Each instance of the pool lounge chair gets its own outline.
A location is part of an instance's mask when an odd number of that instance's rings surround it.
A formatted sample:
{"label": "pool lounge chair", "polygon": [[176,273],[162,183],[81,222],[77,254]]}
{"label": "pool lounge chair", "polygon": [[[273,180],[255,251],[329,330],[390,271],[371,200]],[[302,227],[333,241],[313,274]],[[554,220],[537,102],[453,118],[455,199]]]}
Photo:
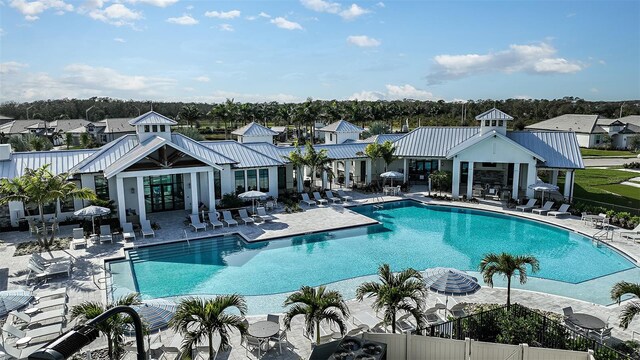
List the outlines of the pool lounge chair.
{"label": "pool lounge chair", "polygon": [[110,230],[110,225],[101,225],[100,228],[100,233],[99,242],[101,243],[110,242],[108,243],[113,243],[113,237]]}
{"label": "pool lounge chair", "polygon": [[199,215],[193,214],[191,214],[190,217],[190,226],[193,227],[194,231],[202,230],[206,230],[206,225],[200,221]]}
{"label": "pool lounge chair", "polygon": [[255,210],[257,210],[257,216],[265,222],[269,222],[274,220],[276,219],[274,216],[267,214],[265,208],[263,207],[259,207]]}
{"label": "pool lounge chair", "polygon": [[155,233],[151,226],[150,221],[150,220],[146,219],[148,220],[141,221],[141,231],[144,239],[146,236],[150,236],[155,237]]}
{"label": "pool lounge chair", "polygon": [[434,325],[439,324],[444,322],[444,320],[436,313],[440,310],[439,309],[435,307],[433,307],[426,310],[425,313],[424,317],[427,323],[427,325]]}
{"label": "pool lounge chair", "polygon": [[410,313],[406,313],[396,319],[396,324],[395,322],[396,327],[395,332],[401,334],[405,333],[409,333],[415,330],[416,330],[417,325],[411,322],[412,314]]}
{"label": "pool lounge chair", "polygon": [[53,335],[59,335],[62,331],[62,324],[60,323],[40,327],[33,329],[21,330],[11,324],[7,322],[2,326],[2,331],[4,342],[6,342],[5,334],[10,335],[18,339],[29,338],[31,339],[25,345],[38,343],[44,341],[44,340],[38,338],[49,337]]}
{"label": "pool lounge chair", "polygon": [[42,268],[35,263],[31,261],[26,265],[29,271],[27,278],[27,282],[33,279],[40,280],[46,280],[51,277],[66,274],[69,278],[71,275],[71,263],[61,263],[53,264],[46,268]]}
{"label": "pool lounge chair", "polygon": [[520,210],[523,212],[527,211],[528,210],[532,210],[537,202],[537,199],[529,199],[527,203],[528,204],[516,206],[516,210]]}
{"label": "pool lounge chair", "polygon": [[223,216],[223,222],[227,224],[227,227],[229,227],[232,225],[238,225],[238,222],[235,220],[233,218],[230,211],[224,211],[222,212]]}
{"label": "pool lounge chair", "polygon": [[558,210],[556,211],[550,211],[546,214],[549,216],[553,215],[555,217],[563,215],[570,215],[570,211],[569,213],[568,210],[570,206],[569,204],[562,204]]}
{"label": "pool lounge chair", "polygon": [[13,317],[13,324],[17,326],[28,325],[40,323],[44,322],[59,323],[63,323],[65,319],[66,309],[62,308],[58,309],[39,313],[33,316],[29,316],[23,312],[12,311],[8,314]]}
{"label": "pool lounge chair", "polygon": [[[3,351],[11,357],[9,358],[22,359],[26,359],[32,354],[36,351],[42,348],[47,343],[43,342],[42,343],[26,347],[21,347],[19,348],[7,343],[0,345],[0,354],[5,355],[1,353]],[[3,348],[4,345],[4,350]]]}
{"label": "pool lounge chair", "polygon": [[299,202],[307,204],[308,206],[317,205],[316,201],[311,200],[306,192],[301,194],[302,200]]}
{"label": "pool lounge chair", "polygon": [[640,236],[640,224],[638,224],[635,228],[631,230],[621,231],[619,233],[621,237],[634,238],[634,237],[637,238]]}
{"label": "pool lounge chair", "polygon": [[250,223],[255,223],[255,220],[249,216],[246,209],[239,209],[239,215],[241,219],[244,223],[246,225]]}
{"label": "pool lounge chair", "polygon": [[548,212],[552,210],[551,209],[554,204],[554,202],[552,201],[546,201],[542,208],[534,209],[532,209],[532,213],[535,213],[540,215],[544,215]]}
{"label": "pool lounge chair", "polygon": [[129,240],[135,241],[136,240],[136,236],[133,227],[132,223],[128,222],[127,222],[123,224],[122,232],[123,238],[125,242]]}
{"label": "pool lounge chair", "polygon": [[78,246],[82,246],[86,248],[87,244],[86,239],[84,235],[84,229],[82,228],[74,228],[73,231],[73,237],[71,242],[71,246],[74,250],[78,248]]}
{"label": "pool lounge chair", "polygon": [[208,213],[209,222],[214,229],[216,228],[214,227],[222,227],[225,225],[220,221],[219,220],[219,215],[217,212],[213,211],[212,211]]}
{"label": "pool lounge chair", "polygon": [[48,259],[45,258],[41,255],[37,253],[33,253],[31,256],[31,260],[32,260],[37,264],[44,268],[45,268],[53,264],[60,263],[72,263],[72,259],[70,256],[66,256],[56,257]]}
{"label": "pool lounge chair", "polygon": [[337,197],[334,197],[332,191],[326,191],[325,196],[326,194],[327,199],[332,201],[334,203],[340,203],[341,201],[341,199]]}
{"label": "pool lounge chair", "polygon": [[65,297],[59,297],[57,298],[51,299],[43,301],[39,301],[34,307],[35,307],[40,311],[47,309],[59,307],[66,307],[67,302],[67,298]]}
{"label": "pool lounge chair", "polygon": [[322,198],[319,192],[313,192],[313,195],[316,202],[322,205],[327,204],[328,204],[328,202],[327,200]]}
{"label": "pool lounge chair", "polygon": [[39,292],[33,294],[35,299],[35,302],[38,303],[41,301],[48,301],[46,300],[62,297],[66,298],[67,296],[67,290],[66,286],[61,288],[53,289],[52,290],[38,291]]}
{"label": "pool lounge chair", "polygon": [[338,195],[342,201],[348,202],[353,201],[353,198],[350,196],[345,194],[344,191],[340,190],[337,190]]}

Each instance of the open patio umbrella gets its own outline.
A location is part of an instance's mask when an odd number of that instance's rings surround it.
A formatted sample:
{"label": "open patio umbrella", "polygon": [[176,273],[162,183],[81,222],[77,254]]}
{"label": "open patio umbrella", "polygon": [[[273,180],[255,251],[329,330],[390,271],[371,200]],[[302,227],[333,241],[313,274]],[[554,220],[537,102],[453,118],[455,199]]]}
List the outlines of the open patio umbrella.
{"label": "open patio umbrella", "polygon": [[101,216],[109,214],[112,211],[108,208],[92,205],[90,206],[86,207],[74,212],[74,215],[79,216],[91,216],[92,220],[92,226],[93,232],[95,235],[95,222],[94,220],[96,216]]}
{"label": "open patio umbrella", "polygon": [[388,171],[381,174],[380,173],[380,177],[385,178],[390,178],[391,180],[391,186],[393,186],[393,179],[396,178],[402,178],[405,176],[402,173],[394,171]]}
{"label": "open patio umbrella", "polygon": [[469,275],[464,272],[453,268],[437,267],[435,268],[427,269],[424,278],[425,284],[430,290],[440,294],[446,295],[446,302],[445,307],[448,308],[448,297],[451,296],[470,295],[478,291],[481,287],[478,283],[476,278]]}
{"label": "open patio umbrella", "polygon": [[21,308],[27,305],[34,298],[30,292],[19,290],[11,290],[9,291],[0,291],[0,317],[3,317],[11,311]]}
{"label": "open patio umbrella", "polygon": [[177,304],[167,300],[161,299],[145,300],[141,305],[133,305],[132,307],[140,316],[148,331],[152,332],[156,330],[162,329],[167,327],[169,322],[173,317],[177,310]]}
{"label": "open patio umbrella", "polygon": [[252,200],[252,203],[253,213],[255,213],[255,199],[258,199],[263,198],[267,196],[267,194],[259,191],[253,190],[245,192],[244,192],[238,195],[239,198],[245,200]]}
{"label": "open patio umbrella", "polygon": [[542,203],[544,203],[544,195],[545,191],[551,192],[552,191],[556,191],[560,188],[558,186],[540,181],[541,182],[537,182],[534,184],[529,185],[528,188],[533,190],[536,191],[542,191]]}

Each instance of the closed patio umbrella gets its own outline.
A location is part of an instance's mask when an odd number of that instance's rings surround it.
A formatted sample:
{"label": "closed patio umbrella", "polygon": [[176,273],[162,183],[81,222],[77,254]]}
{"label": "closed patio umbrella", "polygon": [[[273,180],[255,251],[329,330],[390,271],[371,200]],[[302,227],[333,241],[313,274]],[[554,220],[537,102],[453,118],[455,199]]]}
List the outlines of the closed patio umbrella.
{"label": "closed patio umbrella", "polygon": [[437,267],[435,268],[427,269],[424,278],[425,284],[430,290],[440,294],[446,295],[446,303],[444,306],[448,308],[448,296],[470,295],[478,291],[481,287],[478,283],[476,278],[469,275],[464,272],[454,268]]}
{"label": "closed patio umbrella", "polygon": [[380,173],[380,177],[385,178],[390,178],[391,180],[391,186],[393,186],[393,179],[396,178],[402,178],[405,176],[402,173],[394,171],[388,171],[381,174]]}
{"label": "closed patio umbrella", "polygon": [[528,188],[533,190],[536,191],[542,191],[542,203],[544,203],[544,195],[545,191],[549,192],[554,191],[556,191],[560,188],[557,186],[552,184],[546,183],[539,181],[541,182],[537,182],[534,184],[529,185]]}
{"label": "closed patio umbrella", "polygon": [[259,191],[253,190],[245,192],[244,192],[238,195],[239,198],[245,200],[252,200],[252,205],[253,211],[255,214],[255,199],[258,199],[263,198],[267,196],[267,194]]}
{"label": "closed patio umbrella", "polygon": [[75,212],[74,211],[74,215],[79,216],[91,216],[92,220],[92,228],[94,235],[95,233],[95,216],[101,216],[109,214],[112,211],[108,208],[93,205],[86,207]]}
{"label": "closed patio umbrella", "polygon": [[150,332],[161,329],[166,328],[169,322],[173,317],[177,310],[177,305],[173,302],[162,299],[144,300],[142,304],[131,306],[140,316],[148,331]]}
{"label": "closed patio umbrella", "polygon": [[3,317],[11,311],[21,308],[27,305],[33,298],[30,292],[18,290],[12,290],[8,291],[0,291],[0,317]]}

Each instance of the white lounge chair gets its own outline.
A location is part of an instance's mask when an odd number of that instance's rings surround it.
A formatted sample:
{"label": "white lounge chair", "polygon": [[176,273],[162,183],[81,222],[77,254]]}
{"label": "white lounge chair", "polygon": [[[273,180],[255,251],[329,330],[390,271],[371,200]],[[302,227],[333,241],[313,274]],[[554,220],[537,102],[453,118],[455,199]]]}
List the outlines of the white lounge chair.
{"label": "white lounge chair", "polygon": [[546,214],[549,216],[551,216],[551,215],[555,217],[563,215],[570,215],[570,211],[569,213],[568,210],[570,206],[569,204],[562,204],[558,210],[556,211],[550,211]]}
{"label": "white lounge chair", "polygon": [[[53,335],[59,335],[62,331],[62,324],[60,323],[49,325],[42,327],[34,328],[36,329],[21,330],[11,324],[7,322],[3,325],[2,329],[3,339],[5,334],[10,335],[18,339],[22,339],[29,338],[29,341],[24,344],[25,345],[34,344],[45,340],[38,338],[49,337]],[[7,339],[4,339],[5,344]]]}
{"label": "white lounge chair", "polygon": [[86,239],[84,235],[84,229],[82,228],[74,228],[73,231],[73,237],[71,242],[71,246],[74,250],[78,248],[78,246],[82,246],[86,248],[87,244]]}
{"label": "white lounge chair", "polygon": [[323,205],[326,204],[328,204],[328,202],[327,200],[322,198],[319,192],[313,192],[313,195],[316,202]]}
{"label": "white lounge chair", "polygon": [[132,223],[127,222],[123,224],[122,232],[123,238],[125,242],[129,240],[135,241],[136,240],[136,236],[133,227]]}
{"label": "white lounge chair", "polygon": [[268,222],[272,221],[276,219],[274,216],[267,214],[265,208],[263,207],[259,207],[255,210],[257,210],[257,214],[263,221]]}
{"label": "white lounge chair", "polygon": [[71,272],[71,263],[59,263],[53,264],[46,268],[41,267],[32,261],[30,261],[27,265],[29,272],[27,276],[27,282],[35,278],[37,280],[45,280],[51,277],[65,274],[70,278]]}
{"label": "white lounge chair", "polygon": [[233,218],[230,211],[223,211],[223,222],[227,224],[227,227],[229,227],[232,225],[238,225],[238,222],[235,220]]}
{"label": "white lounge chair", "polygon": [[412,313],[405,313],[405,314],[397,318],[396,321],[395,326],[396,324],[396,329],[395,329],[397,333],[407,333],[416,330],[417,326],[411,321],[412,317]]}
{"label": "white lounge chair", "polygon": [[428,326],[442,323],[444,321],[437,313],[439,309],[435,307],[434,307],[427,309],[425,312],[425,316],[424,316]]}
{"label": "white lounge chair", "polygon": [[216,228],[214,227],[222,227],[225,225],[220,221],[219,220],[219,216],[218,212],[212,211],[208,213],[209,222],[214,229]]}
{"label": "white lounge chair", "polygon": [[113,237],[110,230],[110,225],[101,225],[100,228],[100,235],[99,239],[100,243],[104,243],[106,242],[113,243]]}
{"label": "white lounge chair", "polygon": [[457,303],[450,308],[449,311],[453,317],[458,318],[467,316],[465,309],[466,308],[466,304],[462,303]]}
{"label": "white lounge chair", "polygon": [[551,209],[554,204],[554,202],[552,201],[546,201],[542,208],[532,209],[532,213],[535,213],[540,215],[544,215],[548,212],[552,210]]}
{"label": "white lounge chair", "polygon": [[58,257],[47,259],[36,253],[32,253],[30,260],[37,264],[38,265],[42,268],[46,268],[51,265],[59,263],[72,264],[72,259],[70,256],[66,256]]}
{"label": "white lounge chair", "polygon": [[516,206],[516,210],[520,210],[523,212],[533,209],[536,203],[537,203],[537,199],[529,199],[527,203],[528,204]]}
{"label": "white lounge chair", "polygon": [[302,198],[301,203],[304,203],[308,205],[309,206],[317,205],[317,203],[309,198],[308,194],[306,193],[302,193],[301,196]]}
{"label": "white lounge chair", "polygon": [[196,232],[199,230],[206,230],[206,225],[200,221],[199,215],[193,214],[191,214],[190,217],[190,221],[191,221],[190,225]]}
{"label": "white lounge chair", "polygon": [[146,236],[150,236],[155,237],[155,233],[151,226],[150,221],[150,220],[146,219],[148,220],[141,221],[141,231],[144,239]]}
{"label": "white lounge chair", "polygon": [[60,297],[52,299],[38,302],[37,305],[33,305],[40,311],[42,311],[46,309],[58,307],[66,307],[67,302],[67,298],[65,297]]}
{"label": "white lounge chair", "polygon": [[325,196],[326,194],[327,199],[332,201],[334,203],[340,203],[341,201],[341,199],[337,197],[334,197],[332,191],[326,191]]}
{"label": "white lounge chair", "polygon": [[337,190],[338,195],[342,201],[348,202],[353,201],[353,198],[350,196],[345,194],[344,191],[340,190]]}
{"label": "white lounge chair", "polygon": [[244,223],[246,225],[251,223],[255,223],[255,220],[249,216],[246,209],[239,209],[239,215],[241,219]]}
{"label": "white lounge chair", "polygon": [[51,299],[62,297],[66,298],[67,296],[67,290],[68,289],[65,287],[54,289],[51,290],[39,291],[33,295],[36,302],[37,303]]}
{"label": "white lounge chair", "polygon": [[22,312],[13,311],[8,314],[13,316],[13,324],[18,326],[34,324],[45,322],[60,323],[64,322],[65,319],[66,309],[63,308],[39,313],[33,316],[30,316]]}
{"label": "white lounge chair", "polygon": [[[12,358],[19,359],[26,359],[32,354],[36,351],[43,347],[47,343],[43,342],[42,343],[26,347],[26,348],[21,347],[19,348],[7,343],[0,345],[0,350],[2,350]],[[4,346],[4,349],[1,348]]]}
{"label": "white lounge chair", "polygon": [[635,237],[636,239],[639,235],[640,237],[640,224],[638,224],[635,228],[631,230],[621,231],[619,233],[621,237],[633,238]]}

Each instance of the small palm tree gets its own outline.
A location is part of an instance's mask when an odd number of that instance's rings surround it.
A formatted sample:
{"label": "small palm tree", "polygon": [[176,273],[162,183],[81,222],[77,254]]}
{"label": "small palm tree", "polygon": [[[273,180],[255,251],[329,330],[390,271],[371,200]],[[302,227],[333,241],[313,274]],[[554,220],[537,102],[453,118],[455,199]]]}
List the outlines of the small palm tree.
{"label": "small palm tree", "polygon": [[[128,315],[116,314],[100,324],[96,326],[98,330],[104,334],[107,338],[108,344],[108,353],[110,359],[118,359],[122,353],[122,348],[124,341],[124,334],[126,329],[133,321]],[[119,299],[105,307],[101,302],[85,302],[75,306],[71,310],[71,320],[78,318],[83,323],[100,315],[107,310],[116,306],[124,305],[128,306],[133,305],[140,304],[140,297],[138,293],[133,293]]]}
{"label": "small palm tree", "polygon": [[283,156],[284,159],[291,164],[296,171],[296,185],[298,192],[302,192],[303,174],[303,167],[306,163],[306,159],[297,143],[295,145],[295,150],[291,151],[288,156]]}
{"label": "small palm tree", "polygon": [[511,280],[516,271],[518,272],[520,284],[525,284],[527,280],[527,269],[526,265],[530,265],[531,269],[531,273],[536,273],[539,269],[539,261],[533,256],[521,255],[517,256],[502,252],[501,254],[490,253],[485,255],[480,264],[480,271],[483,275],[484,282],[491,287],[493,287],[493,276],[496,274],[501,274],[507,278],[507,306],[510,306],[510,296]]}
{"label": "small palm tree", "polygon": [[[614,285],[611,291],[611,298],[619,303],[621,302],[621,297],[626,294],[634,295],[638,298],[640,298],[640,283],[630,283],[625,281],[621,281]],[[623,310],[620,315],[620,326],[627,330],[630,323],[636,315],[640,314],[640,302],[634,301],[630,301]]]}
{"label": "small palm tree", "polygon": [[[222,295],[211,299],[193,298],[188,298],[181,301],[178,306],[176,313],[169,323],[170,327],[184,336],[181,349],[184,354],[189,354],[194,345],[201,343],[204,339],[208,339],[209,351],[209,359],[214,359],[213,336],[216,331],[220,337],[220,348],[227,348],[230,343],[230,332],[235,328],[243,335],[247,330],[243,324],[244,316],[247,311],[247,307],[245,298],[239,295],[233,294],[231,295]],[[236,308],[240,313],[240,315],[230,314],[225,311],[231,308]]]}
{"label": "small palm tree", "polygon": [[384,323],[391,325],[393,334],[395,332],[396,315],[399,310],[410,314],[415,318],[418,328],[424,327],[424,301],[428,291],[421,274],[417,270],[410,268],[404,270],[396,274],[393,274],[388,264],[384,264],[379,267],[378,273],[380,282],[366,282],[359,286],[356,291],[356,297],[360,302],[366,297],[376,297],[372,308],[377,311],[384,311]]}
{"label": "small palm tree", "polygon": [[340,292],[327,290],[325,286],[321,286],[317,288],[306,286],[302,286],[298,291],[288,296],[284,303],[284,306],[292,305],[285,314],[284,321],[285,326],[290,330],[291,326],[291,320],[298,315],[304,315],[305,319],[305,329],[308,334],[313,334],[315,326],[316,340],[316,344],[320,344],[320,323],[325,320],[329,322],[337,325],[340,329],[341,334],[345,335],[346,327],[345,319],[349,317],[349,310]]}

